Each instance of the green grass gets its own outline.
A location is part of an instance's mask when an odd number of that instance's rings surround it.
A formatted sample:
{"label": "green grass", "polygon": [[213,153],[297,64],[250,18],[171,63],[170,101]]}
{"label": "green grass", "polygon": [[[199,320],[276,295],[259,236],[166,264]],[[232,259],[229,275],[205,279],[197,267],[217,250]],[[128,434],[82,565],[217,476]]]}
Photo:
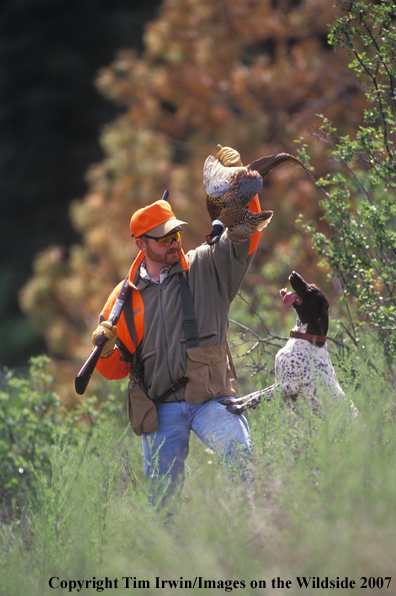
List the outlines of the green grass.
{"label": "green grass", "polygon": [[[140,594],[317,594],[396,593],[396,473],[395,388],[373,343],[369,349],[371,367],[360,353],[341,362],[338,376],[361,413],[353,424],[347,418],[345,404],[333,407],[320,420],[303,407],[297,415],[275,402],[261,405],[248,415],[253,440],[252,481],[241,486],[231,483],[225,470],[213,454],[207,452],[198,439],[192,440],[183,495],[176,514],[168,524],[164,516],[149,509],[142,467],[141,441],[127,429],[123,432],[118,416],[98,417],[85,448],[78,447],[68,434],[59,429],[53,442],[47,446],[48,468],[37,472],[34,497],[16,518],[4,520],[0,528],[0,593],[5,596],[45,596],[49,594],[112,594],[117,591]],[[354,588],[299,587],[297,578],[303,577],[356,582]],[[49,580],[53,577],[65,582],[65,588],[50,589]],[[385,584],[382,589],[361,588],[363,577],[370,578],[370,586]],[[80,590],[70,582],[78,580],[92,582]],[[100,581],[107,579],[112,585],[105,589]],[[169,586],[168,580],[179,581],[178,587]],[[130,577],[129,588],[122,578]],[[393,577],[388,589],[386,577]],[[188,585],[196,579],[195,588]]]}

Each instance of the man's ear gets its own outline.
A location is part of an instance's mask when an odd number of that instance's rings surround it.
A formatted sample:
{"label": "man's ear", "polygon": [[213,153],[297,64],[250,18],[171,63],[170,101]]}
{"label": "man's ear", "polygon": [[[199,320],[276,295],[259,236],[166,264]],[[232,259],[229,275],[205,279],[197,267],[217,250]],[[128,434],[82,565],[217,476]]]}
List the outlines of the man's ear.
{"label": "man's ear", "polygon": [[144,253],[146,253],[147,247],[146,249],[146,244],[143,239],[139,238],[136,238],[135,240],[136,246],[137,244],[138,249]]}

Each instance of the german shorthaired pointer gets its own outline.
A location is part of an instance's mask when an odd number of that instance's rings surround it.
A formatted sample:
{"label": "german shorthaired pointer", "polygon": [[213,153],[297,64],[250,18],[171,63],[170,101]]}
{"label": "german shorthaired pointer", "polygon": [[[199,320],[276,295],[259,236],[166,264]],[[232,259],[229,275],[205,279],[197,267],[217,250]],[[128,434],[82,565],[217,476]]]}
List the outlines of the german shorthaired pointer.
{"label": "german shorthaired pointer", "polygon": [[[230,412],[240,414],[247,409],[256,408],[262,399],[271,400],[275,392],[280,391],[281,400],[291,403],[296,402],[298,396],[305,398],[310,404],[313,411],[320,413],[320,392],[326,392],[333,398],[346,397],[339,384],[327,350],[326,337],[328,326],[328,315],[329,303],[323,292],[315,284],[309,284],[297,273],[293,271],[289,277],[293,292],[287,292],[286,288],[280,291],[284,304],[295,308],[297,315],[297,322],[290,334],[290,338],[284,347],[277,352],[275,360],[275,384],[267,388],[239,398],[225,398],[222,402]],[[352,418],[357,416],[358,412],[354,405],[350,402]]]}

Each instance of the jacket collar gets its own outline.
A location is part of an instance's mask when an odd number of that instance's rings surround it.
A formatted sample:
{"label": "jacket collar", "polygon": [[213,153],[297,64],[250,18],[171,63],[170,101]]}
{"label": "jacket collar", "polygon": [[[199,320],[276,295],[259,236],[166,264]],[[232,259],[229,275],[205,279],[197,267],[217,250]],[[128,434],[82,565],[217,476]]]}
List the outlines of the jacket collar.
{"label": "jacket collar", "polygon": [[[140,276],[140,267],[145,257],[143,252],[140,250],[132,265],[131,270],[129,276],[129,284],[132,288],[139,289],[145,289],[139,284]],[[189,268],[186,259],[183,249],[181,249],[181,255],[180,260],[178,263],[171,267],[169,275],[179,272],[184,271],[188,271]],[[146,287],[148,283],[144,282],[144,287]]]}

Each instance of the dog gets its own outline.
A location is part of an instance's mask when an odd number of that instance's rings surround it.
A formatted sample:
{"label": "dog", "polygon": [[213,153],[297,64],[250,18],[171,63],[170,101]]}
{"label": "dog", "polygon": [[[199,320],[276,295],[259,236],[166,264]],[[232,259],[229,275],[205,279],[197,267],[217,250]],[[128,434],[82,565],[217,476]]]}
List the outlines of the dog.
{"label": "dog", "polygon": [[[338,382],[335,371],[331,362],[326,343],[329,319],[329,303],[324,293],[314,284],[308,284],[297,272],[293,271],[288,278],[294,291],[288,292],[285,288],[279,291],[285,306],[293,306],[297,315],[297,323],[290,333],[290,338],[284,347],[277,352],[275,359],[275,383],[267,388],[239,398],[225,398],[222,402],[231,413],[240,414],[251,408],[255,409],[262,399],[270,401],[276,393],[280,393],[281,400],[293,405],[300,396],[308,401],[312,409],[316,413],[321,414],[320,394],[325,393],[335,399],[345,398],[345,394]],[[351,401],[350,406],[352,418],[356,418],[359,413]]]}

